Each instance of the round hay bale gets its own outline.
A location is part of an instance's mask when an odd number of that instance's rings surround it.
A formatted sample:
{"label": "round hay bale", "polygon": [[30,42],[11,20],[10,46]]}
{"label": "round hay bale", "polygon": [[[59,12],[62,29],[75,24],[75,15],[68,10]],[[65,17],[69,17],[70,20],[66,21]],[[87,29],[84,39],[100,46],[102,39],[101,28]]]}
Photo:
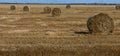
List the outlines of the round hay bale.
{"label": "round hay bale", "polygon": [[29,11],[31,9],[27,6],[24,6],[23,9],[23,11]]}
{"label": "round hay bale", "polygon": [[114,28],[114,24],[113,19],[106,14],[104,13],[100,13],[98,14],[93,16],[89,18],[87,22],[87,26],[89,30],[90,33],[101,33],[108,34],[113,32]]}
{"label": "round hay bale", "polygon": [[60,16],[61,14],[61,9],[59,8],[54,8],[52,11],[52,15],[55,16]]}
{"label": "round hay bale", "polygon": [[51,8],[49,7],[45,7],[44,9],[44,13],[49,13],[47,14],[51,13]]}
{"label": "round hay bale", "polygon": [[115,8],[116,10],[120,10],[120,5],[116,5]]}
{"label": "round hay bale", "polygon": [[10,8],[10,10],[15,10],[16,9],[15,5],[11,5]]}
{"label": "round hay bale", "polygon": [[67,10],[68,9],[71,8],[71,5],[66,5]]}

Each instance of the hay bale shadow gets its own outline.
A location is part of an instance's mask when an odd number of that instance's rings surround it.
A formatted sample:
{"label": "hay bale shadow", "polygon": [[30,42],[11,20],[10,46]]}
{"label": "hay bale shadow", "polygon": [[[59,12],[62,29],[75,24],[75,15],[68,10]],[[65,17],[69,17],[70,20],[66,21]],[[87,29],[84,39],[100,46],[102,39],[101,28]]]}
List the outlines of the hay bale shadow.
{"label": "hay bale shadow", "polygon": [[73,32],[76,34],[92,34],[90,32],[82,31],[78,32]]}

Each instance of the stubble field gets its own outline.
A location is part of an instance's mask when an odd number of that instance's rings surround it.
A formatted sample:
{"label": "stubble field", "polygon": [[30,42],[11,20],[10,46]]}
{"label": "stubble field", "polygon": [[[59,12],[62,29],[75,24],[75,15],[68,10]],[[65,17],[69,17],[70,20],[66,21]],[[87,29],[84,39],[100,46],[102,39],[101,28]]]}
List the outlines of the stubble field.
{"label": "stubble field", "polygon": [[[0,7],[0,55],[3,56],[120,56],[119,51],[120,53],[120,10],[115,10],[115,5],[72,5],[72,8],[68,9],[65,8],[66,5],[27,5],[31,8],[29,12],[26,12],[22,11],[23,6],[26,6],[24,5],[16,5],[16,8],[18,8],[14,11],[9,10],[10,4],[4,5],[6,4],[1,4]],[[115,24],[115,28],[113,33],[109,35],[93,34],[88,34],[88,31],[86,23],[87,23],[88,18],[95,14],[99,13],[101,12],[106,13],[112,18],[113,18]],[[46,7],[51,7],[52,9],[58,7],[56,8],[61,8],[62,11],[61,16],[57,17],[52,17],[52,15],[50,14],[44,14],[43,12],[43,8]]]}

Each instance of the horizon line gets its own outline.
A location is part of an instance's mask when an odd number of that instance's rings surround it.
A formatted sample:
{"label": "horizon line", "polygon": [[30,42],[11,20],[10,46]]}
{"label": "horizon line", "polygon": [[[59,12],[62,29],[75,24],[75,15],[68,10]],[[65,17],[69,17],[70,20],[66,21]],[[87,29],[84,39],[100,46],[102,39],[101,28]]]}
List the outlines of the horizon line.
{"label": "horizon line", "polygon": [[81,4],[86,5],[120,5],[120,4],[114,3],[11,3],[7,2],[9,3],[5,2],[0,2],[0,4],[54,4],[52,5],[57,4],[62,4],[60,5],[64,4],[63,5],[67,4],[76,5],[83,5]]}

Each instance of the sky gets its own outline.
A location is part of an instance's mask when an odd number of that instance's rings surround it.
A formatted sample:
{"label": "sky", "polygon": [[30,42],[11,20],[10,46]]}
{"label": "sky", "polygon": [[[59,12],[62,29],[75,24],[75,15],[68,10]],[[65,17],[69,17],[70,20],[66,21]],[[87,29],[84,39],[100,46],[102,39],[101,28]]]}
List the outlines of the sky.
{"label": "sky", "polygon": [[0,3],[111,3],[120,4],[120,0],[0,0]]}

